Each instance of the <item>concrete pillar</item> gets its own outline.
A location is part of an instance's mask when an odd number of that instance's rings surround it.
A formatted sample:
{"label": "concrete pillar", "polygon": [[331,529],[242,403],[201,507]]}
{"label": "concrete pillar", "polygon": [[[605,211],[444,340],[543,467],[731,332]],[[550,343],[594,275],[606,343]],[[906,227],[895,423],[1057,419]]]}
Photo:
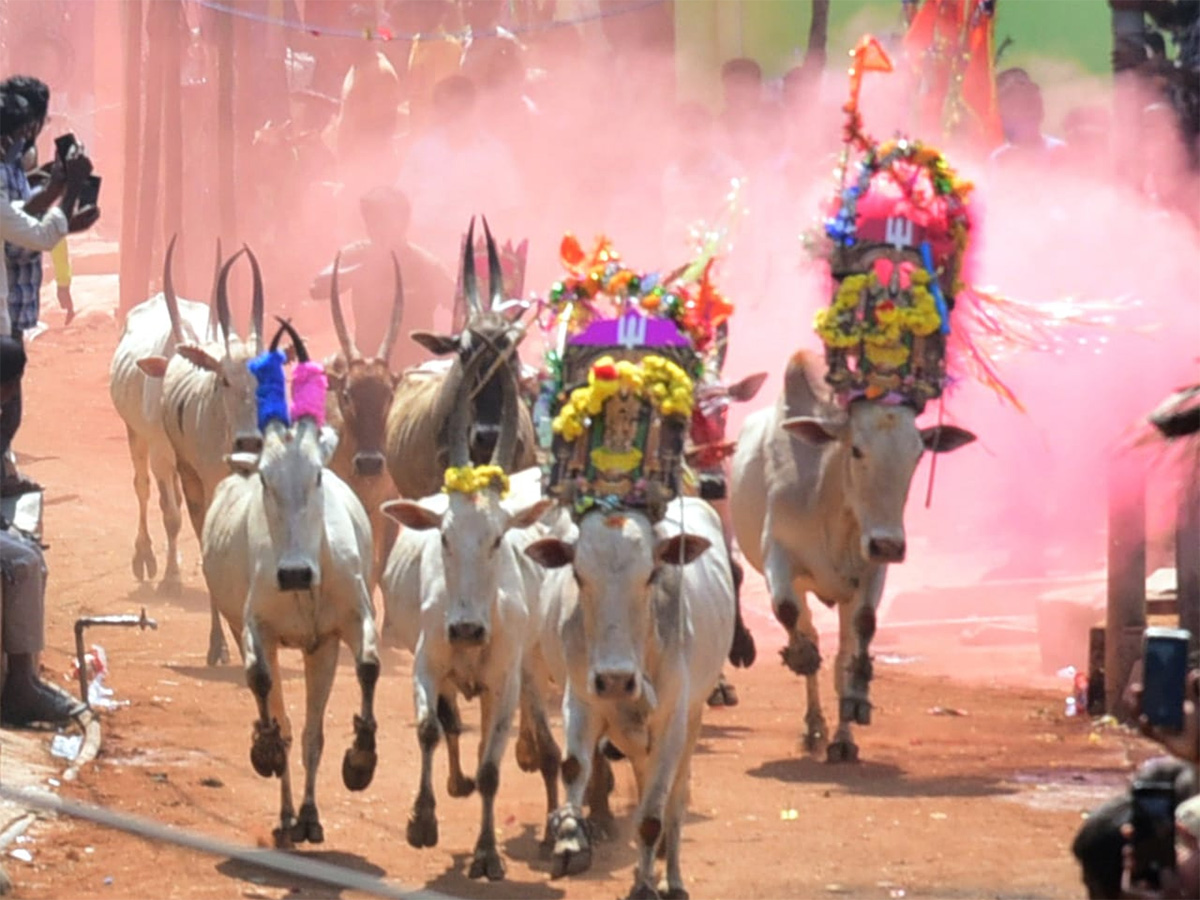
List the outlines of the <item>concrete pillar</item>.
{"label": "concrete pillar", "polygon": [[1105,689],[1107,712],[1126,721],[1131,713],[1122,698],[1134,664],[1141,657],[1143,633],[1146,625],[1146,476],[1143,459],[1125,452],[1110,462],[1108,490],[1108,535],[1107,606],[1105,656]]}
{"label": "concrete pillar", "polygon": [[[1200,446],[1189,451],[1184,461],[1183,484],[1181,489],[1176,528],[1176,574],[1179,626],[1192,632],[1191,646],[1194,651],[1200,644]],[[1191,438],[1193,444],[1197,438]]]}

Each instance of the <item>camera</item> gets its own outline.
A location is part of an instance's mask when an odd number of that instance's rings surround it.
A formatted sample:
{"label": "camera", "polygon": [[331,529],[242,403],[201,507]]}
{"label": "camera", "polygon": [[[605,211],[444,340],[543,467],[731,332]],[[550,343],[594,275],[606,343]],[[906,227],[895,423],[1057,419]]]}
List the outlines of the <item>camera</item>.
{"label": "camera", "polygon": [[71,151],[78,145],[78,141],[73,133],[67,133],[60,136],[55,139],[56,157],[59,161],[65,161],[69,156]]}
{"label": "camera", "polygon": [[1144,646],[1142,710],[1150,724],[1178,734],[1183,728],[1190,633],[1184,629],[1150,627],[1145,630]]}
{"label": "camera", "polygon": [[78,199],[78,207],[82,209],[98,205],[98,196],[102,179],[98,176],[92,175],[88,177],[80,191]]}
{"label": "camera", "polygon": [[1133,866],[1131,876],[1133,883],[1143,883],[1155,888],[1161,887],[1161,872],[1176,867],[1175,836],[1175,792],[1173,783],[1161,781],[1136,781],[1132,790]]}

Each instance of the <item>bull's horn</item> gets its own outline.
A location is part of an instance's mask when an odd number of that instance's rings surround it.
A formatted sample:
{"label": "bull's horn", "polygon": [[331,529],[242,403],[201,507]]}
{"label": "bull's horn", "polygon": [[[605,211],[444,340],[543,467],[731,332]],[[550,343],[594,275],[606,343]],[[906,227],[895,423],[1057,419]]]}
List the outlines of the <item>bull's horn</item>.
{"label": "bull's horn", "polygon": [[174,234],[170,241],[165,255],[163,277],[163,292],[169,317],[173,342],[177,345],[183,343],[183,337],[178,307],[178,302],[173,283],[172,272],[173,255],[178,235]]}
{"label": "bull's horn", "polygon": [[230,310],[227,289],[229,271],[237,260],[247,250],[244,248],[225,262],[220,271],[217,286],[217,315],[227,353],[231,337]]}
{"label": "bull's horn", "polygon": [[349,335],[344,318],[340,302],[340,292],[338,282],[338,274],[340,266],[340,250],[335,258],[335,260],[330,286],[330,301],[332,317],[337,335],[347,362],[357,358],[359,354],[357,349]]}
{"label": "bull's horn", "polygon": [[505,300],[502,268],[496,246],[485,216],[483,221],[488,259],[489,273],[490,307],[495,311]]}
{"label": "bull's horn", "polygon": [[471,399],[471,394],[479,368],[482,364],[483,353],[474,353],[460,368],[460,380],[455,389],[449,416],[448,430],[449,444],[449,464],[454,467],[470,465],[469,433],[471,422],[471,415],[474,405]]}
{"label": "bull's horn", "polygon": [[472,216],[467,234],[463,260],[462,284],[464,296],[470,315],[474,316],[482,312],[475,269],[474,250],[474,218]]}
{"label": "bull's horn", "polygon": [[251,328],[255,339],[256,353],[261,353],[263,348],[264,291],[260,267],[252,250],[247,245],[245,249],[252,268],[253,288],[251,314]]}
{"label": "bull's horn", "polygon": [[515,466],[518,434],[518,424],[520,413],[520,401],[516,376],[511,363],[506,362],[496,376],[501,379],[501,404],[499,433],[492,455],[492,464],[497,465],[507,472],[511,472]]}
{"label": "bull's horn", "polygon": [[404,309],[404,293],[401,269],[395,251],[391,255],[393,265],[395,286],[391,316],[389,320],[388,329],[382,341],[378,355],[385,363],[389,360],[392,349],[399,332]]}
{"label": "bull's horn", "polygon": [[209,302],[209,333],[212,339],[216,339],[218,330],[217,311],[217,288],[222,262],[222,249],[220,237],[216,241],[216,253],[214,265],[212,285]]}
{"label": "bull's horn", "polygon": [[289,321],[277,316],[276,319],[280,324],[280,328],[272,342],[271,346],[271,350],[276,350],[278,342],[283,332],[286,331],[292,341],[297,361],[301,363],[306,363],[310,361],[309,355],[301,337]]}

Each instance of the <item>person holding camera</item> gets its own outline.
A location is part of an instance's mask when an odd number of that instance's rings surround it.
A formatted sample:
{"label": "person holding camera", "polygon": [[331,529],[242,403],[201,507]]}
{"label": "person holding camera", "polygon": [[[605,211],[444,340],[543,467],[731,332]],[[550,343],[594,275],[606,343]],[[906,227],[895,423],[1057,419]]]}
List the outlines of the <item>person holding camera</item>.
{"label": "person holding camera", "polygon": [[[91,161],[77,149],[56,165],[60,170],[61,189],[47,190],[21,204],[28,190],[21,158],[44,124],[44,110],[30,104],[24,94],[4,88],[12,79],[0,84],[0,168],[4,169],[0,181],[0,239],[5,245],[5,265],[0,268],[0,296],[7,301],[0,305],[0,335],[10,336],[22,344],[24,331],[36,326],[41,278],[41,252],[50,250],[69,233],[90,229],[100,215],[94,205],[76,210],[79,197],[92,171]],[[40,490],[40,486],[16,472],[8,463],[10,445],[21,422],[22,400],[19,378],[0,405],[0,449],[5,467],[0,496],[10,496]],[[58,204],[47,209],[47,197],[57,194]],[[22,255],[34,251],[32,259]]]}

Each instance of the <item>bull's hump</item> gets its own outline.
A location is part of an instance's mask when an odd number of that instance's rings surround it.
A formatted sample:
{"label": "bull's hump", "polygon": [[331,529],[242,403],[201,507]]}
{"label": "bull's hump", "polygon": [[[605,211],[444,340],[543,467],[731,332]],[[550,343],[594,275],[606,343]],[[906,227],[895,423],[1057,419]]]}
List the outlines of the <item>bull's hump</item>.
{"label": "bull's hump", "polygon": [[830,401],[829,393],[824,384],[825,367],[822,361],[810,351],[800,350],[793,354],[789,360],[784,376],[783,402],[788,415],[801,415],[812,414]]}

